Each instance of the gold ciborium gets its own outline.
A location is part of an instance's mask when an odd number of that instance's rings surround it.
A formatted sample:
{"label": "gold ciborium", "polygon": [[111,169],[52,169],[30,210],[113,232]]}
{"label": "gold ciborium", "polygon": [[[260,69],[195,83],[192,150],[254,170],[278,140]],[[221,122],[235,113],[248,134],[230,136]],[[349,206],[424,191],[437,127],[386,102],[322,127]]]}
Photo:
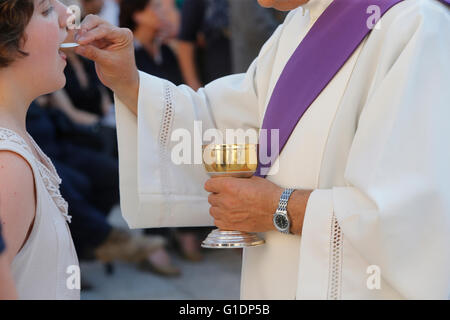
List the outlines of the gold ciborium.
{"label": "gold ciborium", "polygon": [[[203,163],[209,175],[214,178],[226,177],[249,178],[256,172],[257,164],[258,146],[255,144],[211,144],[203,146]],[[265,241],[259,238],[256,234],[252,233],[237,231],[214,229],[202,243],[202,248],[241,248],[262,245]]]}

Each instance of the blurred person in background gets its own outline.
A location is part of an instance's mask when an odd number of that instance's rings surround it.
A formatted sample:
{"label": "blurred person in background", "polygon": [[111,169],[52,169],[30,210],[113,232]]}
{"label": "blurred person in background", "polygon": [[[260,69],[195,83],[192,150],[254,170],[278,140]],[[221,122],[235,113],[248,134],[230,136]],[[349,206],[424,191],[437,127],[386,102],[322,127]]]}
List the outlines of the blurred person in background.
{"label": "blurred person in background", "polygon": [[182,78],[176,56],[170,47],[163,41],[169,39],[171,34],[175,29],[171,23],[163,18],[162,0],[130,0],[128,1],[122,1],[120,8],[120,26],[128,28],[133,32],[135,45],[135,54],[136,62],[140,69],[148,73],[171,81],[177,84],[182,84]]}
{"label": "blurred person in background", "polygon": [[246,72],[253,60],[258,56],[259,52],[263,45],[270,37],[279,25],[283,22],[286,15],[285,13],[274,9],[261,7],[256,0],[229,0],[230,12],[231,45],[232,51],[232,73],[241,73]]}
{"label": "blurred person in background", "polygon": [[162,38],[163,42],[174,43],[178,34],[180,27],[181,20],[181,16],[180,11],[176,4],[175,0],[153,0],[155,4],[154,5],[161,21],[162,25],[159,36]]}
{"label": "blurred person in background", "polygon": [[182,10],[177,54],[185,83],[195,90],[199,89],[203,85],[231,73],[231,55],[229,25],[229,13],[228,0],[184,0]]}
{"label": "blurred person in background", "polygon": [[[178,1],[172,0],[153,0],[153,6],[160,14],[160,18],[162,22],[168,24],[163,28],[165,33],[164,38],[173,38],[178,34],[180,22],[180,16],[179,9],[180,9]],[[119,26],[120,22],[119,20],[120,10],[120,6],[121,0],[105,0],[103,7],[99,14],[99,16],[113,25]]]}
{"label": "blurred person in background", "polygon": [[17,293],[15,288],[13,279],[11,273],[10,266],[6,256],[4,254],[6,246],[4,240],[2,236],[2,225],[0,220],[0,285],[0,300],[12,300],[17,299]]}
{"label": "blurred person in background", "polygon": [[81,2],[81,4],[84,10],[85,15],[91,14],[95,14],[96,15],[100,13],[104,5],[105,0],[80,0]]}
{"label": "blurred person in background", "polygon": [[[133,32],[135,45],[135,54],[136,62],[139,68],[152,75],[166,79],[178,84],[182,84],[182,78],[176,57],[169,45],[165,44],[174,29],[173,25],[170,20],[163,20],[164,13],[174,6],[163,9],[163,2],[160,0],[130,0],[121,2],[120,11],[120,26],[128,28]],[[195,230],[190,229],[180,230],[162,228],[160,229],[148,229],[144,232],[148,234],[159,234],[172,241],[182,254],[182,256],[191,261],[199,261],[203,258],[200,252],[200,243],[195,233]],[[180,270],[171,264],[169,253],[162,249],[156,253],[142,266],[161,274],[169,276],[179,274]]]}

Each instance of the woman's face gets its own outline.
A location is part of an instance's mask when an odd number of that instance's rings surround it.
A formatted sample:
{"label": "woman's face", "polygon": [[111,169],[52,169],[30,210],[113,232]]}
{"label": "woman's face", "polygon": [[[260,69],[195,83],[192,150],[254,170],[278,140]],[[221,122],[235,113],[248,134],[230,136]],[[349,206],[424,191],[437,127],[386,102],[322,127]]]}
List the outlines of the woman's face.
{"label": "woman's face", "polygon": [[66,7],[56,0],[34,0],[34,12],[30,21],[25,30],[25,40],[23,49],[29,56],[16,60],[15,67],[21,72],[28,83],[38,95],[49,93],[61,89],[65,84],[64,69],[66,65],[66,55],[59,50],[60,46],[67,36],[66,25],[69,15]]}
{"label": "woman's face", "polygon": [[175,0],[152,0],[152,4],[154,5],[154,9],[160,18],[161,24],[160,36],[164,38],[172,38],[177,36],[179,30],[180,22],[180,13],[176,7]]}
{"label": "woman's face", "polygon": [[287,11],[292,10],[308,2],[310,0],[258,0],[259,4],[264,7],[270,8],[274,8],[281,11]]}
{"label": "woman's face", "polygon": [[158,8],[155,1],[153,0],[154,1],[149,1],[145,9],[141,11],[136,13],[134,18],[136,23],[138,27],[141,27],[153,30],[154,31],[158,31],[161,27],[161,21],[157,11],[158,11]]}

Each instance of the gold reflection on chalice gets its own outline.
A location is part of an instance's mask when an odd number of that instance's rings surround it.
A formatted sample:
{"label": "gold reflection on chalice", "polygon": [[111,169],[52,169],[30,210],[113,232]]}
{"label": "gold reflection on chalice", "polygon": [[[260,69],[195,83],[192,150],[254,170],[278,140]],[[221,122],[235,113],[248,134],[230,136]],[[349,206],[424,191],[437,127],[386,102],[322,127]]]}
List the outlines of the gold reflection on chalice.
{"label": "gold reflection on chalice", "polygon": [[[257,168],[258,145],[254,144],[210,144],[203,146],[203,163],[208,174],[214,178],[226,177],[249,178],[253,176]],[[264,240],[260,239],[256,234],[252,233],[237,231],[214,229],[202,243],[202,247],[207,248],[239,248],[255,246],[264,244]]]}

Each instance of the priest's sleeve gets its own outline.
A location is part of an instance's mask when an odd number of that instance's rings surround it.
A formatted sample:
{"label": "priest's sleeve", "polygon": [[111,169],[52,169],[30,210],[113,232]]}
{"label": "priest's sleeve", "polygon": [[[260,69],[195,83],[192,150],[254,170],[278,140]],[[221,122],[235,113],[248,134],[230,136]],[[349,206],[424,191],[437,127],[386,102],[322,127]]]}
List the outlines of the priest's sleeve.
{"label": "priest's sleeve", "polygon": [[[346,164],[345,176],[346,186],[315,190],[308,201],[303,228],[300,255],[300,268],[298,284],[298,298],[358,299],[370,298],[448,299],[450,291],[450,109],[449,17],[440,15],[433,21],[418,21],[417,26],[392,65],[377,65],[383,77],[371,92],[361,111],[354,138]],[[398,26],[397,32],[404,33],[407,27]]]}

